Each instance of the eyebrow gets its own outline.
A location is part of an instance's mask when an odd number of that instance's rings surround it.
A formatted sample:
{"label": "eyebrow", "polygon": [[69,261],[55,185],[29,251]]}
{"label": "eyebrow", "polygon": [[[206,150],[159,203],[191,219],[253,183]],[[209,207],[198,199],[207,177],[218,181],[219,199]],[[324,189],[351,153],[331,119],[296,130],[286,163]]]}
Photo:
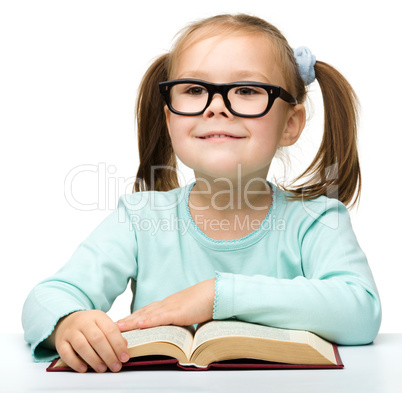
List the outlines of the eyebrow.
{"label": "eyebrow", "polygon": [[[271,81],[263,74],[257,71],[242,70],[234,72],[232,75],[235,76],[236,81],[248,80],[251,81],[262,81],[266,83],[271,83]],[[194,71],[187,71],[179,75],[176,79],[189,78],[199,79],[203,80],[208,81],[209,77],[209,73],[198,70]]]}

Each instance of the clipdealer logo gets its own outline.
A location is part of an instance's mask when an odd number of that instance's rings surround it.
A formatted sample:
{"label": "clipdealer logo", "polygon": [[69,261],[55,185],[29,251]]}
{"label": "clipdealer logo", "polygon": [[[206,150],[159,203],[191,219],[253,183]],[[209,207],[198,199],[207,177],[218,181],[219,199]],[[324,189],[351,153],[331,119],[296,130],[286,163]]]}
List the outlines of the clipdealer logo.
{"label": "clipdealer logo", "polygon": [[[131,199],[134,183],[139,180],[134,176],[126,178],[117,175],[117,167],[102,162],[97,164],[80,164],[69,171],[65,178],[64,185],[64,193],[66,201],[72,208],[82,211],[107,210],[111,211],[115,210],[118,204],[119,198],[124,198],[124,203],[133,211],[138,211],[147,206],[152,210],[159,211],[171,209],[180,204],[185,196],[184,188],[177,199],[172,200],[170,204],[159,205],[154,193],[145,192],[137,193],[142,196]],[[211,194],[210,206],[193,206],[189,201],[189,205],[193,210],[202,211],[211,207],[217,210],[232,209],[239,208],[238,203],[243,199],[249,208],[260,211],[261,207],[253,206],[248,196],[259,192],[250,190],[253,182],[266,182],[266,179],[253,179],[249,181],[242,187],[236,187],[228,178],[216,178],[214,182],[225,182],[225,191],[220,191],[216,194],[225,195],[226,205],[222,206],[217,203],[217,195],[212,195],[211,184],[204,179],[197,177],[197,182],[204,183],[207,190],[194,192],[202,194]],[[304,197],[300,200],[306,214],[323,225],[336,230],[339,226],[339,214],[323,215],[319,212],[328,209],[322,207],[323,203],[332,210],[339,209],[339,205],[332,200],[337,198],[337,186],[335,182],[328,192],[329,198],[320,201],[321,207],[316,211],[314,199],[312,203]],[[155,228],[182,228],[183,225],[168,223],[149,223],[134,215],[130,223],[151,231]],[[85,201],[74,191],[82,182],[90,180],[96,184],[95,191],[91,196],[91,201]],[[208,223],[197,219],[203,215],[196,216],[194,220],[197,226],[203,226],[222,231],[228,230],[228,220],[212,220]],[[179,184],[187,184],[184,176],[177,168],[162,166],[152,166],[151,171],[151,181],[155,181],[157,171],[162,169],[175,171],[179,179]],[[271,214],[268,218],[270,229],[286,230],[286,224]],[[338,175],[338,167],[336,163],[325,170],[325,180],[335,180]],[[239,228],[243,227],[253,229],[257,224],[247,218],[242,221],[237,217],[236,224]],[[238,178],[241,182],[241,165],[238,164]],[[126,216],[118,218],[125,221]]]}
{"label": "clipdealer logo", "polygon": [[[122,177],[116,177],[117,168],[113,165],[107,166],[105,162],[96,164],[82,164],[75,167],[69,171],[65,178],[64,185],[64,193],[67,203],[76,210],[86,211],[103,210],[114,210],[118,204],[119,193],[131,193],[135,181],[135,177],[126,178]],[[93,202],[85,202],[74,193],[74,183],[78,183],[84,179],[88,179],[88,176],[97,182],[97,194],[92,196]]]}

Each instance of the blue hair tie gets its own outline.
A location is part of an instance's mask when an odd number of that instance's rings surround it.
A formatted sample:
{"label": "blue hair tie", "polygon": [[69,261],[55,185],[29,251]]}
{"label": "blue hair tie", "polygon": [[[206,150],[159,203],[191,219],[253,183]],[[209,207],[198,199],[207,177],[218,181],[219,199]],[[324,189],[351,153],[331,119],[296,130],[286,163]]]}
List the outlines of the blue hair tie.
{"label": "blue hair tie", "polygon": [[300,75],[304,81],[307,86],[315,80],[315,75],[314,66],[316,62],[316,58],[307,47],[299,47],[293,50],[294,54],[299,70]]}

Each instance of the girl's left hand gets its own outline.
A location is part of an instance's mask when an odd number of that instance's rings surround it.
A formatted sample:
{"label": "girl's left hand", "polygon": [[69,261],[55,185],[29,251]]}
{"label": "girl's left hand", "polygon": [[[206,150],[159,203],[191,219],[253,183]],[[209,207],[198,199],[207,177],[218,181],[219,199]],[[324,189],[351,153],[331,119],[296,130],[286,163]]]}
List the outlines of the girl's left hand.
{"label": "girl's left hand", "polygon": [[141,329],[158,326],[166,325],[187,326],[204,322],[212,319],[215,293],[215,278],[213,278],[199,283],[167,297],[163,300],[154,302],[137,310],[133,313],[125,318],[116,322],[121,332],[136,329]]}

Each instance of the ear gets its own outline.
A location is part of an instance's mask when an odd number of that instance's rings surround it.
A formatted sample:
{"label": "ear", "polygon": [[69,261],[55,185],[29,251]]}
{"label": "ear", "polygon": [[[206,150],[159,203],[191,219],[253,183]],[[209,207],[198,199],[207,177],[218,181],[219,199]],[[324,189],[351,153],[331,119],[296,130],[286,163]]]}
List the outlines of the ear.
{"label": "ear", "polygon": [[287,121],[279,143],[280,146],[290,146],[294,144],[298,140],[305,125],[306,121],[306,113],[305,108],[302,104],[298,104],[291,108],[288,114]]}
{"label": "ear", "polygon": [[165,115],[166,123],[169,134],[170,138],[171,137],[170,126],[170,117],[171,113],[166,104],[164,107],[164,111]]}

